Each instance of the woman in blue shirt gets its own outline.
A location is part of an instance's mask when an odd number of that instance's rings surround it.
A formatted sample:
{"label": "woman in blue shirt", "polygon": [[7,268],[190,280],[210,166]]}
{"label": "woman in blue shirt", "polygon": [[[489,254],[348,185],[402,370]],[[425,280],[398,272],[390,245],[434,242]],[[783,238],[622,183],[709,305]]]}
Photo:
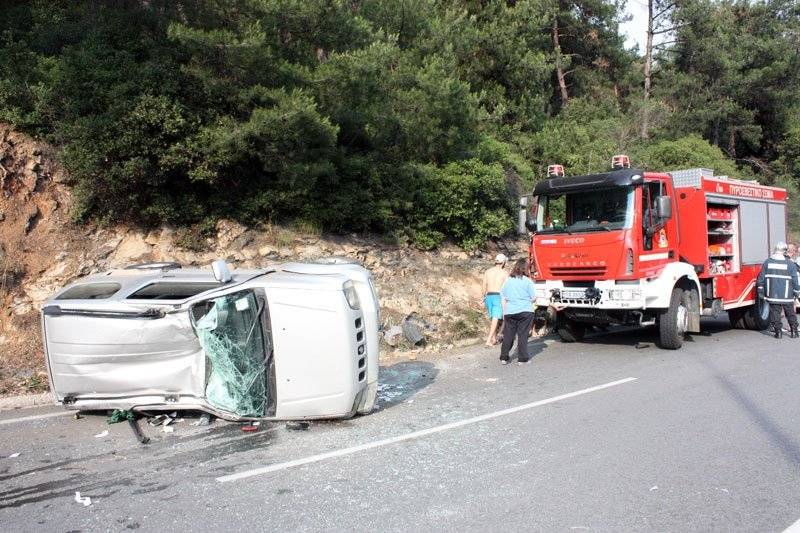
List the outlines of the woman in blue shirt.
{"label": "woman in blue shirt", "polygon": [[535,293],[534,284],[527,276],[527,263],[526,259],[520,259],[515,264],[509,277],[504,284],[500,292],[503,306],[503,339],[501,349],[500,360],[502,364],[509,364],[509,353],[513,345],[515,336],[517,337],[518,364],[524,364],[530,361],[528,349],[528,337],[534,317],[533,304]]}

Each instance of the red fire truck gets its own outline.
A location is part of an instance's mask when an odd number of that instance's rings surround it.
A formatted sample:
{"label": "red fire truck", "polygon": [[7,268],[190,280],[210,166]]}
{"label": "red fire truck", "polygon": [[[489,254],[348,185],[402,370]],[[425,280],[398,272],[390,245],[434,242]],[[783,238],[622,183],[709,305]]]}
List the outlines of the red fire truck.
{"label": "red fire truck", "polygon": [[631,168],[627,156],[615,156],[610,172],[565,178],[559,164],[548,168],[549,177],[535,186],[531,211],[526,225],[531,232],[530,256],[536,292],[537,314],[551,318],[562,340],[572,342],[580,340],[590,326],[620,325],[657,325],[659,346],[668,349],[679,349],[687,332],[700,332],[700,316],[715,316],[727,310],[732,327],[762,330],[768,326],[768,305],[756,296],[755,283],[761,265],[778,241],[786,241],[786,190],[715,175],[712,170],[699,168],[668,172],[648,172]]}

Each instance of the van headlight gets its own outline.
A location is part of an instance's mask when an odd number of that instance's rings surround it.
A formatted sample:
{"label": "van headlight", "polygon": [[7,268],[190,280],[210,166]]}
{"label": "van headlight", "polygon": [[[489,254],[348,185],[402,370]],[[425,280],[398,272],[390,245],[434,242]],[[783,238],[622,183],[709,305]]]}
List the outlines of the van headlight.
{"label": "van headlight", "polygon": [[641,297],[641,289],[613,289],[609,291],[609,298],[612,300],[639,300]]}
{"label": "van headlight", "polygon": [[356,310],[360,309],[360,301],[353,283],[352,281],[348,280],[342,284],[342,289],[348,304],[352,308],[350,309]]}

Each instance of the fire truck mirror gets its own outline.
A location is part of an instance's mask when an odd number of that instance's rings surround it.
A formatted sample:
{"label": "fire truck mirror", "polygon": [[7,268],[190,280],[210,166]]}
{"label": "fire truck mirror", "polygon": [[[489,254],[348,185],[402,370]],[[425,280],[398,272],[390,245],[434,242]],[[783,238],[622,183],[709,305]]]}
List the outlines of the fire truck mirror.
{"label": "fire truck mirror", "polygon": [[527,218],[525,224],[526,228],[531,232],[534,233],[538,230],[536,221],[532,218]]}
{"label": "fire truck mirror", "polygon": [[672,209],[671,198],[668,196],[660,196],[657,198],[656,213],[658,218],[663,221],[672,217]]}

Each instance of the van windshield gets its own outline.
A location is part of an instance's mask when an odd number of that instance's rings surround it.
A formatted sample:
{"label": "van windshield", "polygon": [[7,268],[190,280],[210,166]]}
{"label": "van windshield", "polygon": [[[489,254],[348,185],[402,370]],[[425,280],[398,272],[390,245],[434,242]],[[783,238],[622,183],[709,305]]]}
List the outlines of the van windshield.
{"label": "van windshield", "polygon": [[615,187],[613,188],[572,192],[560,195],[549,195],[539,196],[534,206],[537,223],[538,233],[570,233],[596,231],[607,231],[631,228],[633,220],[634,194],[634,187]]}

